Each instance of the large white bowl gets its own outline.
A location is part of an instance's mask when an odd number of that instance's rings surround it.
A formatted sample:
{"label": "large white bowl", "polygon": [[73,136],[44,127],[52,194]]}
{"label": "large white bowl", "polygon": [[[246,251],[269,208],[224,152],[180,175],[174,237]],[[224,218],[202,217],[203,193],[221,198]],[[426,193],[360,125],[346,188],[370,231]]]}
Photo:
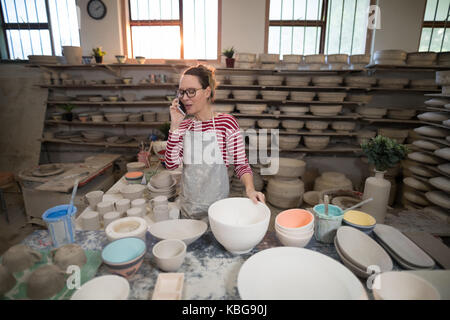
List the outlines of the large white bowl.
{"label": "large white bowl", "polygon": [[228,198],[217,201],[209,207],[208,214],[211,229],[216,239],[220,243],[230,252],[236,254],[246,253],[253,249],[263,238],[267,231],[271,214],[270,209],[263,203],[254,204],[249,198]]}
{"label": "large white bowl", "polygon": [[417,276],[411,273],[407,272],[392,271],[379,274],[375,277],[373,285],[373,292],[375,300],[440,300],[440,295],[436,288],[430,283],[424,279]]}
{"label": "large white bowl", "polygon": [[349,270],[339,262],[323,254],[303,248],[277,247],[258,252],[247,260],[240,269],[237,281],[240,297],[244,300],[333,300],[368,299],[366,291],[358,278]]}
{"label": "large white bowl", "polygon": [[130,286],[127,280],[123,277],[115,275],[104,275],[106,276],[97,277],[89,281],[84,284],[72,295],[71,300],[127,300],[129,295],[130,290]]}
{"label": "large white bowl", "polygon": [[192,243],[202,236],[206,232],[207,228],[207,224],[204,222],[199,220],[185,219],[178,219],[176,220],[169,220],[161,221],[148,226],[149,232],[156,238],[161,240],[172,239],[178,239],[184,241],[188,245]]}

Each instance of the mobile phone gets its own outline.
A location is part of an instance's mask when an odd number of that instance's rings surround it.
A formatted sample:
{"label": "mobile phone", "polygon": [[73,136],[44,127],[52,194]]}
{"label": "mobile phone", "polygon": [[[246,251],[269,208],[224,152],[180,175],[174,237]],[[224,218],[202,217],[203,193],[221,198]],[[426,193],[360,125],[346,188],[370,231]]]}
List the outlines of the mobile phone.
{"label": "mobile phone", "polygon": [[186,111],[187,112],[185,107],[183,103],[180,101],[179,100],[178,110],[184,115],[186,115]]}

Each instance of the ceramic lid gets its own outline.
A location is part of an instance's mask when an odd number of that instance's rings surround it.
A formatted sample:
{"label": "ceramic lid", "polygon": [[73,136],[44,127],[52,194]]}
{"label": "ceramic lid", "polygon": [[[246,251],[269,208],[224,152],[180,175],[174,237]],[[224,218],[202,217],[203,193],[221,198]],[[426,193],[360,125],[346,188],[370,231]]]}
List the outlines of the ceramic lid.
{"label": "ceramic lid", "polygon": [[345,256],[350,261],[355,265],[366,271],[369,266],[374,265],[379,266],[381,272],[391,271],[393,267],[393,263],[391,259],[384,249],[379,244],[366,234],[352,227],[343,226],[338,229],[336,235],[336,239],[342,252]]}
{"label": "ceramic lid", "polygon": [[434,261],[421,249],[417,245],[395,228],[384,224],[378,224],[374,229],[375,235],[394,252],[397,256],[410,265],[425,268],[430,268],[434,266]]}

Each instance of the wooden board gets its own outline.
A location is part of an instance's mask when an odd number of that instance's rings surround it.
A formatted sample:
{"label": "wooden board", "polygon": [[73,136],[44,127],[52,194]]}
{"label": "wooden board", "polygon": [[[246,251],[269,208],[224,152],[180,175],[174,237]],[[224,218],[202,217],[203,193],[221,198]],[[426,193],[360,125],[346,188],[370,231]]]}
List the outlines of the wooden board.
{"label": "wooden board", "polygon": [[38,190],[45,191],[68,192],[73,188],[74,183],[77,178],[79,179],[79,186],[81,187],[111,167],[113,162],[121,156],[116,154],[99,154],[85,159],[85,162],[76,164],[73,168],[67,171],[61,176],[51,179],[45,183],[35,188]]}
{"label": "wooden board", "polygon": [[421,249],[413,242],[398,230],[396,228],[386,225],[382,224],[378,224],[374,229],[374,234],[395,254],[394,258],[399,258],[406,262],[409,265],[420,268],[430,268],[434,266],[434,261]]}
{"label": "wooden board", "polygon": [[428,233],[424,232],[405,232],[404,234],[429,255],[444,269],[450,269],[450,248],[441,241],[434,237]]}

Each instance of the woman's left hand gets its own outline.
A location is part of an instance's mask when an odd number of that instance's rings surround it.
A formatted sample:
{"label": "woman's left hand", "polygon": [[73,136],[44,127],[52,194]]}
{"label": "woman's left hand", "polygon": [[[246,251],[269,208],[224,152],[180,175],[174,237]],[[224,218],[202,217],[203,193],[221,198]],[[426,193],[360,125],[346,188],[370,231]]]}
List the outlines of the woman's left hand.
{"label": "woman's left hand", "polygon": [[265,196],[264,194],[253,189],[254,190],[249,190],[245,193],[247,193],[247,197],[252,200],[256,205],[258,201],[259,201],[265,204]]}

